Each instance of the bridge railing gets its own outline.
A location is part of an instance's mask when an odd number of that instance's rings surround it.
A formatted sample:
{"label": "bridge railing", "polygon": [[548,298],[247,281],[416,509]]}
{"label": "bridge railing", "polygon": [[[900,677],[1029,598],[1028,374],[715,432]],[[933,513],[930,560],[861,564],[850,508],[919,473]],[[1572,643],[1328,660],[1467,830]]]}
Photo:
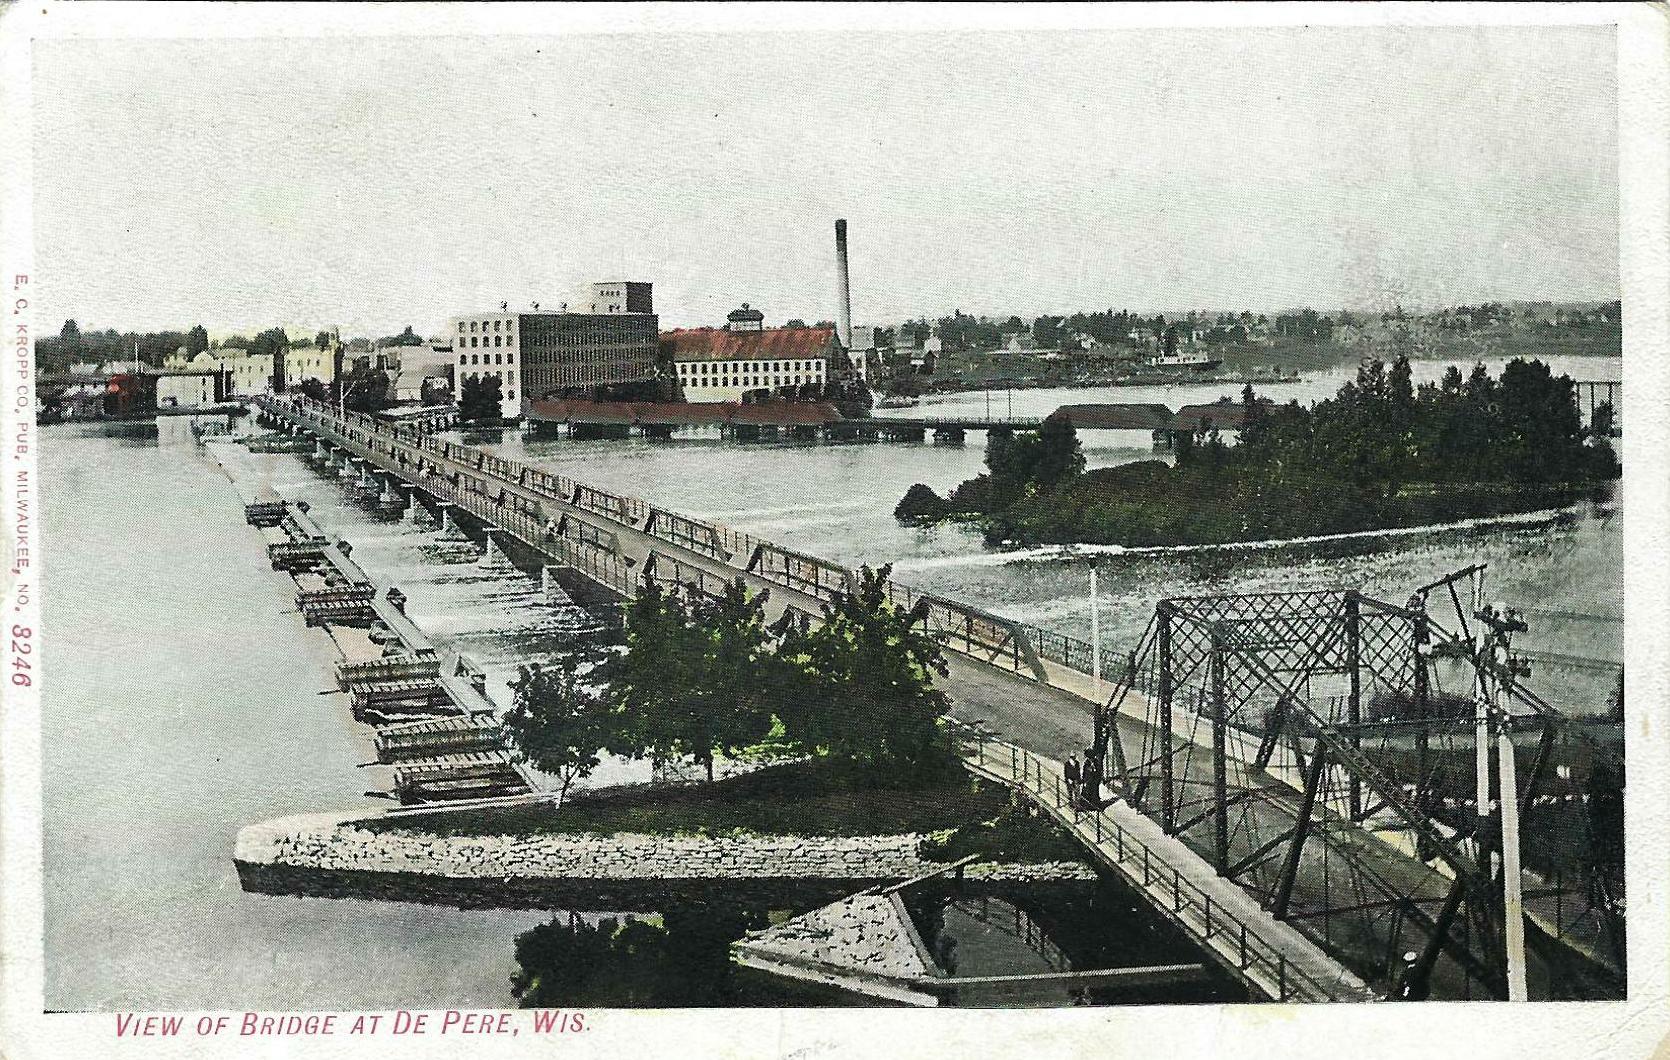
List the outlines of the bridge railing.
{"label": "bridge railing", "polygon": [[1357,995],[1343,984],[1322,981],[1288,960],[1280,948],[1261,937],[1256,930],[1186,878],[1160,854],[1138,838],[1104,810],[1081,809],[1073,805],[1064,784],[1060,766],[961,721],[945,719],[960,756],[1020,791],[1064,821],[1070,821],[1072,831],[1104,860],[1109,861],[1134,884],[1138,883],[1153,901],[1204,942],[1218,941],[1217,953],[1228,953],[1243,973],[1268,986],[1274,1001],[1353,998]]}
{"label": "bridge railing", "polygon": [[[760,556],[761,575],[826,599],[841,589],[830,572],[841,568],[717,522],[697,520],[654,506],[638,498],[602,490],[570,478],[483,453],[478,449],[426,436],[416,443],[420,448],[635,528],[650,523],[650,533],[701,551],[723,550],[740,567]],[[1060,632],[992,616],[890,580],[887,584],[888,600],[906,611],[930,598],[929,629],[948,646],[1021,673],[1031,666],[1015,633],[1029,642],[1038,657],[1091,676],[1094,651],[1087,641]],[[1101,658],[1101,678],[1112,684],[1127,678],[1127,661],[1114,651]],[[351,413],[346,424],[398,438],[397,429],[381,420]],[[335,410],[303,398],[297,405],[315,423],[336,419]],[[1022,420],[980,420],[992,426],[1020,425]],[[696,538],[705,538],[711,533],[713,546]]]}
{"label": "bridge railing", "polygon": [[[1080,673],[1094,676],[1095,651],[1091,643],[1070,635],[1028,624],[1024,627],[1031,635],[1034,646],[1040,657],[1060,664]],[[1101,677],[1106,682],[1115,683],[1127,678],[1130,672],[1129,662],[1118,653],[1104,650],[1100,663]]]}

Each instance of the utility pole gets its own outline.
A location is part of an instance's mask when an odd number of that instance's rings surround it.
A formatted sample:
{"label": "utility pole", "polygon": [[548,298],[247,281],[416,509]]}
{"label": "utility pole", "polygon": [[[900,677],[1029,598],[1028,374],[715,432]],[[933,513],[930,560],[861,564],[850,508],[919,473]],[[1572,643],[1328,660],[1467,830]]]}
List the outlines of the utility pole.
{"label": "utility pole", "polygon": [[1099,711],[1103,700],[1099,613],[1098,600],[1098,574],[1093,562],[1090,569],[1090,599],[1093,699]]}
{"label": "utility pole", "polygon": [[[1528,1001],[1525,955],[1522,882],[1518,822],[1517,772],[1510,716],[1503,705],[1502,689],[1511,686],[1518,676],[1528,674],[1528,665],[1511,654],[1511,634],[1528,629],[1517,611],[1489,606],[1475,610],[1482,650],[1476,660],[1476,671],[1486,694],[1480,701],[1487,709],[1496,732],[1504,922],[1504,943],[1510,1001]],[[1488,770],[1488,750],[1483,756]]]}

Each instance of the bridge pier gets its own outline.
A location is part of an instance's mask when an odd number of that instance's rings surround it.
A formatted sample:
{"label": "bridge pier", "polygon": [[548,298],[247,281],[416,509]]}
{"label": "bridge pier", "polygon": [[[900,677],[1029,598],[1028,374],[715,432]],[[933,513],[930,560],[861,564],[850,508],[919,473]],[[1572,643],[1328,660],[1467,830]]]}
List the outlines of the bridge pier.
{"label": "bridge pier", "polygon": [[453,512],[454,506],[448,503],[442,502],[437,507],[439,518],[439,532],[442,537],[459,537],[461,533],[453,518]]}
{"label": "bridge pier", "polygon": [[393,508],[400,506],[402,497],[396,487],[396,477],[392,474],[387,474],[383,481],[383,487],[379,497],[379,502],[382,507]]}
{"label": "bridge pier", "polygon": [[412,526],[420,525],[427,515],[418,495],[418,489],[414,486],[402,486],[406,494],[407,506],[404,516],[405,521]]}
{"label": "bridge pier", "polygon": [[367,490],[377,489],[379,485],[377,478],[372,472],[368,462],[360,461],[358,482],[361,487]]}
{"label": "bridge pier", "polygon": [[933,443],[937,445],[964,445],[966,438],[966,433],[964,428],[958,426],[954,427],[940,427],[935,429],[933,435]]}
{"label": "bridge pier", "polygon": [[494,527],[488,526],[485,530],[485,548],[482,556],[477,565],[483,568],[493,568],[501,565],[504,557],[497,542],[497,535],[503,532]]}
{"label": "bridge pier", "polygon": [[557,581],[558,566],[550,565],[541,565],[541,589],[543,597],[547,603],[558,605],[573,605],[574,601]]}

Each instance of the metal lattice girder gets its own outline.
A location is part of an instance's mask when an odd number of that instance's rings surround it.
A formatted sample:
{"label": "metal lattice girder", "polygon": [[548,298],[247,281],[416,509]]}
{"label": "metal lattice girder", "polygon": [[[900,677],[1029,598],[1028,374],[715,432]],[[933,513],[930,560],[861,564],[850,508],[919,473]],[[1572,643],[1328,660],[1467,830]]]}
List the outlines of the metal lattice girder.
{"label": "metal lattice girder", "polygon": [[[1426,675],[1418,651],[1424,629],[1414,617],[1348,592],[1171,599],[1157,607],[1152,647],[1132,666],[1128,684],[1149,698],[1152,726],[1144,731],[1142,755],[1127,770],[1126,796],[1160,818],[1161,824],[1268,904],[1288,905],[1307,931],[1342,943],[1367,965],[1390,975],[1391,958],[1407,950],[1406,931],[1425,933],[1413,948],[1424,949],[1439,923],[1419,907],[1442,903],[1449,880],[1421,860],[1437,853],[1476,901],[1481,889],[1473,863],[1454,847],[1426,811],[1431,769],[1426,755],[1410,753],[1416,733],[1435,742],[1456,726],[1365,722],[1376,694],[1406,694]],[[1451,938],[1437,943],[1455,962],[1450,972],[1487,984],[1493,970]],[[1383,813],[1423,856],[1372,836],[1385,822]],[[1311,684],[1320,676],[1338,693],[1318,695]],[[1303,870],[1307,882],[1297,891],[1293,880]]]}

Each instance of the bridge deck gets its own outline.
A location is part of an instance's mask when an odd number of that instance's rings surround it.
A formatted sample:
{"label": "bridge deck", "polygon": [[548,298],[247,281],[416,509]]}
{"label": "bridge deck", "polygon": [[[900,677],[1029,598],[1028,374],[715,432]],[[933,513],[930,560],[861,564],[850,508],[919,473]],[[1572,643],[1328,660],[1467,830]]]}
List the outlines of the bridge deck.
{"label": "bridge deck", "polygon": [[1121,801],[1096,812],[1073,809],[1061,785],[1062,762],[1034,754],[1016,745],[988,738],[969,738],[960,742],[965,764],[971,771],[1023,793],[1084,845],[1102,863],[1198,941],[1222,965],[1266,997],[1284,1001],[1365,1001],[1377,999],[1374,990],[1289,924],[1276,920],[1242,889],[1221,876],[1181,840],[1165,834],[1156,823]]}

